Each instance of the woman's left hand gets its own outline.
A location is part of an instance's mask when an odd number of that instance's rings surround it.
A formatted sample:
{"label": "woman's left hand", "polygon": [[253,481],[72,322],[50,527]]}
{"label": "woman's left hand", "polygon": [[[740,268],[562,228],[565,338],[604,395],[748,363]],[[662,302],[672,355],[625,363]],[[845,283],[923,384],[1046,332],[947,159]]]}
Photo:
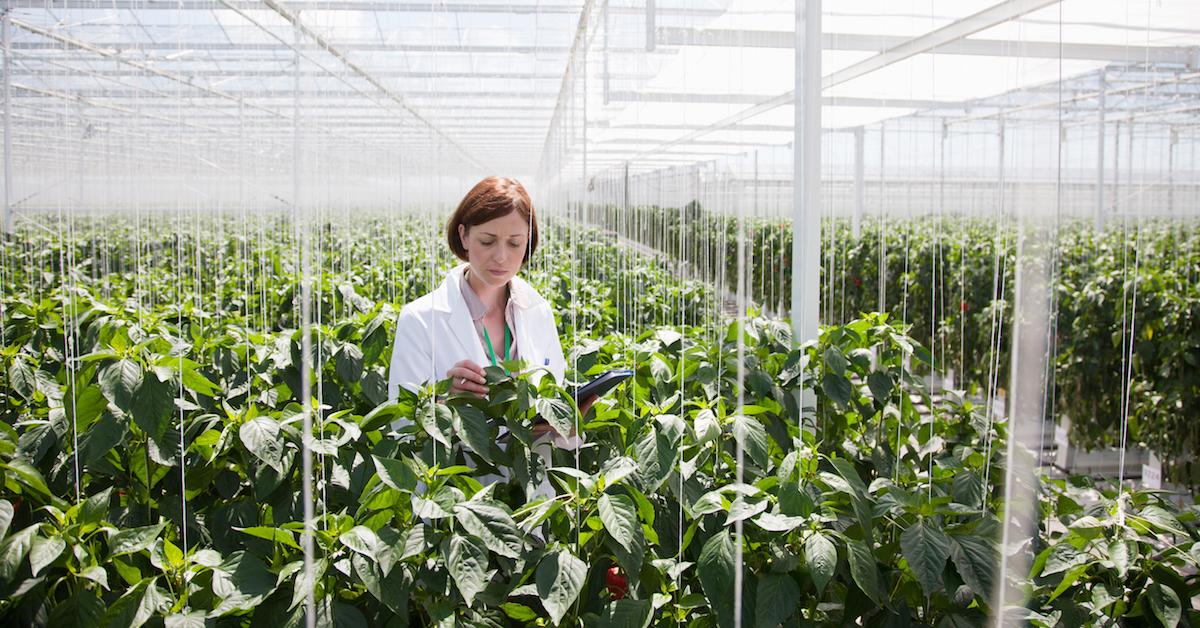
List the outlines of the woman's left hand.
{"label": "woman's left hand", "polygon": [[[557,434],[557,432],[549,423],[543,422],[538,422],[533,426],[532,431],[535,437],[539,437],[545,434]],[[591,397],[579,405],[580,417],[585,416],[595,401],[597,397]],[[577,434],[574,428],[566,437],[573,437]]]}

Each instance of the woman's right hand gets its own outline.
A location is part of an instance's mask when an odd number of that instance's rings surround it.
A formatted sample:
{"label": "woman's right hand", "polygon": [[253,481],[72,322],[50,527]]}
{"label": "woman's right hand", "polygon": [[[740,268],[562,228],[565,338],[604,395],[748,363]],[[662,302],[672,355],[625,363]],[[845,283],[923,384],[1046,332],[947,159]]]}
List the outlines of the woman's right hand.
{"label": "woman's right hand", "polygon": [[455,364],[452,368],[448,370],[446,375],[451,381],[450,393],[468,393],[482,396],[488,393],[484,370],[479,365],[468,359],[464,359]]}

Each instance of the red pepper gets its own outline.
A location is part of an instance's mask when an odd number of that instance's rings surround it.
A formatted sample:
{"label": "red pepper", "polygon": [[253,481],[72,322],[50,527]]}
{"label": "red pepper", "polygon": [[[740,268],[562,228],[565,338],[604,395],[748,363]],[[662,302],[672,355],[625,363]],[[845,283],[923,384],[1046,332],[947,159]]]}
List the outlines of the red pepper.
{"label": "red pepper", "polygon": [[612,600],[619,600],[624,598],[627,592],[627,580],[625,576],[621,574],[619,567],[614,566],[607,570],[605,577],[606,585]]}

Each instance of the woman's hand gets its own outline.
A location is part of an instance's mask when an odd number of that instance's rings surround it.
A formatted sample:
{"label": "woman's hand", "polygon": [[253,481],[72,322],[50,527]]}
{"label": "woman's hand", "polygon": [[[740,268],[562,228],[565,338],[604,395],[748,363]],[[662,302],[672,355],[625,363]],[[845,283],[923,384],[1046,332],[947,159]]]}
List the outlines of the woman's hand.
{"label": "woman's hand", "polygon": [[[540,421],[534,424],[532,428],[532,432],[535,438],[547,434],[559,434],[549,423]],[[579,404],[579,417],[585,416],[597,398],[593,396]],[[573,428],[569,434],[561,435],[569,438],[576,436],[576,432]]]}
{"label": "woman's hand", "polygon": [[468,359],[464,359],[455,364],[452,368],[448,370],[446,376],[451,379],[450,394],[467,393],[483,396],[488,393],[484,370],[479,365]]}

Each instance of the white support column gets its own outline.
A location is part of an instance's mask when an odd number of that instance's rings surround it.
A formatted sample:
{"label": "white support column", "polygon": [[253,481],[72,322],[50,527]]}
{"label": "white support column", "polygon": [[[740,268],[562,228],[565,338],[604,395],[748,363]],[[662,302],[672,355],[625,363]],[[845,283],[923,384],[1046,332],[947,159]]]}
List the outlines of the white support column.
{"label": "white support column", "polygon": [[[797,0],[795,19],[795,84],[793,158],[794,177],[793,194],[793,259],[791,295],[793,341],[796,345],[818,337],[820,246],[820,215],[821,93],[821,0]],[[802,398],[802,408],[815,406],[814,392],[808,388]]]}
{"label": "white support column", "polygon": [[656,14],[657,12],[655,0],[646,0],[645,11],[645,52],[652,52],[656,50],[657,36]]}
{"label": "white support column", "polygon": [[1098,95],[1099,107],[1099,118],[1097,132],[1098,137],[1096,175],[1096,197],[1094,211],[1094,227],[1097,232],[1103,230],[1105,221],[1105,212],[1104,208],[1105,200],[1104,188],[1105,178],[1104,174],[1105,137],[1106,125],[1105,121],[1107,108],[1106,97],[1107,86],[1106,82],[1105,71],[1102,70],[1099,75]]}
{"label": "white support column", "polygon": [[865,135],[864,128],[860,126],[854,130],[855,153],[854,170],[854,184],[855,188],[854,207],[852,218],[852,234],[857,239],[860,234],[862,216],[864,212],[865,198],[865,182],[864,178],[865,168],[864,164],[865,142]]}
{"label": "white support column", "polygon": [[1178,143],[1178,132],[1174,127],[1170,131],[1168,149],[1167,186],[1167,205],[1169,215],[1174,216],[1175,210],[1175,193],[1174,189],[1175,177],[1175,157],[1176,147]]}
{"label": "white support column", "polygon": [[[1048,366],[1050,299],[1051,235],[1054,231],[1054,216],[1026,215],[1025,210],[1018,210],[1017,243],[1009,389],[1010,393],[1009,426],[1002,512],[1000,518],[1003,523],[1001,547],[1015,547],[1037,533],[1037,498],[1034,492],[1037,459],[1032,453],[1041,449],[1040,428],[1045,415],[1045,387],[1049,371]],[[1011,585],[1029,572],[1029,558],[1022,552],[1002,552],[993,597],[997,600],[991,625],[997,628],[1016,628],[1025,624],[1014,610],[1024,605],[1027,599],[1024,589]]]}
{"label": "white support column", "polygon": [[1114,124],[1114,146],[1112,163],[1113,167],[1113,184],[1114,192],[1112,196],[1112,214],[1119,216],[1121,211],[1120,202],[1120,196],[1121,176],[1120,167],[1121,145],[1121,121],[1117,120]]}
{"label": "white support column", "polygon": [[12,146],[11,107],[11,46],[10,3],[5,1],[2,10],[3,74],[3,115],[4,137],[3,151],[4,167],[4,186],[2,214],[0,225],[4,233],[11,233],[13,225],[12,203],[11,205],[13,180],[12,175]]}

